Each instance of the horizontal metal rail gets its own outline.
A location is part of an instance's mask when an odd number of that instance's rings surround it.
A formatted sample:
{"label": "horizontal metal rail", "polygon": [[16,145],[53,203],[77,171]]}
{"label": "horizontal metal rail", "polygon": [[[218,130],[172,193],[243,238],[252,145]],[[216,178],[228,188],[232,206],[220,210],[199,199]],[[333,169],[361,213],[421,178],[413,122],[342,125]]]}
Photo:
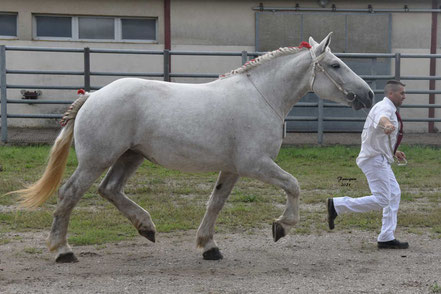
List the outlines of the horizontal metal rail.
{"label": "horizontal metal rail", "polygon": [[[43,119],[59,119],[63,117],[63,115],[61,114],[9,114],[8,113],[7,118],[31,118],[36,119],[34,118]],[[1,113],[0,116],[1,118]]]}
{"label": "horizontal metal rail", "polygon": [[285,119],[285,121],[317,121],[318,119],[318,117],[306,116],[287,116]]}
{"label": "horizontal metal rail", "polygon": [[165,51],[155,50],[147,50],[127,49],[106,49],[90,48],[90,53],[98,53],[117,54],[137,54],[156,55],[163,55]]}
{"label": "horizontal metal rail", "polygon": [[[406,94],[441,94],[441,90],[406,90]],[[384,92],[384,90],[376,89],[378,90],[373,90],[375,94],[383,94]]]}
{"label": "horizontal metal rail", "polygon": [[[323,117],[323,120],[326,121],[343,121],[341,122],[348,121],[356,121],[363,122],[367,119],[364,118],[348,117]],[[408,118],[404,119],[403,117],[402,121],[405,122],[441,122],[441,118],[437,119],[439,118]]]}
{"label": "horizontal metal rail", "polygon": [[58,48],[50,47],[37,47],[17,46],[5,46],[5,50],[8,51],[18,51],[39,52],[58,52],[63,53],[61,52],[67,53],[65,52],[72,53],[83,53],[85,49],[81,48],[68,48],[56,47]]}
{"label": "horizontal metal rail", "polygon": [[75,101],[61,100],[51,100],[25,99],[17,100],[19,99],[8,99],[7,102],[13,104],[71,104]]}
{"label": "horizontal metal rail", "polygon": [[[203,51],[199,52],[195,51],[170,51],[170,55],[175,55],[194,56],[242,56],[242,52],[235,52],[215,51]],[[250,53],[248,54],[252,54],[254,53]]]}
{"label": "horizontal metal rail", "polygon": [[62,86],[34,85],[15,85],[7,84],[6,88],[7,87],[9,89],[41,89],[60,90],[77,90],[84,87],[82,85],[80,86]]}
{"label": "horizontal metal rail", "polygon": [[252,8],[253,10],[258,11],[276,12],[280,11],[297,12],[328,12],[332,13],[339,12],[377,13],[385,13],[389,12],[394,13],[440,13],[441,9],[421,8],[405,8],[407,7],[399,8],[349,8],[351,9],[334,7],[328,8],[306,7],[299,7],[301,6],[293,7],[265,7],[263,5]]}
{"label": "horizontal metal rail", "polygon": [[138,72],[133,73],[113,72],[90,72],[90,75],[93,76],[124,76],[136,77],[140,76],[145,77],[164,77],[164,74],[162,73],[150,73],[146,72],[142,73]]}
{"label": "horizontal metal rail", "polygon": [[11,70],[7,69],[6,72],[8,74],[28,74],[47,75],[84,75],[84,71],[53,71],[33,70]]}
{"label": "horizontal metal rail", "polygon": [[219,74],[209,74],[211,73],[203,74],[197,74],[179,73],[170,73],[170,77],[187,78],[218,78],[219,76]]}

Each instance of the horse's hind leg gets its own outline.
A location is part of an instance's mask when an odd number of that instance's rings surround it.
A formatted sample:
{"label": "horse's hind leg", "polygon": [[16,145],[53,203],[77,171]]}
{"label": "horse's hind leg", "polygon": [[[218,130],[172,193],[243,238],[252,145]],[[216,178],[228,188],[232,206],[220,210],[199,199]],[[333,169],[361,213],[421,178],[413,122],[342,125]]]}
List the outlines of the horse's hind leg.
{"label": "horse's hind leg", "polygon": [[272,184],[281,188],[286,192],[287,200],[285,209],[282,215],[274,221],[272,229],[273,237],[274,241],[277,241],[288,233],[289,229],[297,223],[299,219],[299,209],[298,204],[299,200],[300,188],[297,179],[290,174],[279,167],[274,161],[269,158],[264,158],[255,162],[254,168],[247,172],[247,176],[255,178],[267,183]]}
{"label": "horse's hind leg", "polygon": [[54,213],[54,219],[52,225],[51,232],[48,241],[48,246],[51,251],[57,250],[56,262],[76,262],[77,260],[68,243],[66,238],[69,221],[71,213],[74,207],[88,189],[104,170],[104,168],[90,167],[91,166],[86,167],[80,164],[72,176],[68,180],[59,190],[57,207]]}
{"label": "horse's hind leg", "polygon": [[132,223],[141,235],[153,242],[155,242],[155,235],[156,229],[149,213],[131,200],[127,198],[123,191],[123,188],[129,178],[141,164],[144,160],[144,157],[138,153],[128,150],[115,162],[100,185],[98,191],[100,195],[115,205]]}
{"label": "horse's hind leg", "polygon": [[203,248],[203,257],[207,260],[217,260],[223,258],[216,243],[213,238],[216,218],[223,207],[226,201],[239,177],[237,174],[221,172],[208,202],[206,212],[197,232],[197,246]]}

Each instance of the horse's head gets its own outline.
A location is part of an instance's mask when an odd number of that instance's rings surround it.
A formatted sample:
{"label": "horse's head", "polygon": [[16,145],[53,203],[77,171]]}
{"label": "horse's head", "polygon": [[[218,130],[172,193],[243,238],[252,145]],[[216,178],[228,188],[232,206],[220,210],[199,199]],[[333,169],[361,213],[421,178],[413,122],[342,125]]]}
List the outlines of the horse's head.
{"label": "horse's head", "polygon": [[357,110],[371,107],[374,94],[368,84],[356,74],[343,62],[332,53],[329,48],[332,32],[325,39],[318,43],[310,36],[309,42],[312,47],[310,51],[312,58],[313,65],[311,82],[311,88],[320,98],[332,100],[338,102],[347,104]]}

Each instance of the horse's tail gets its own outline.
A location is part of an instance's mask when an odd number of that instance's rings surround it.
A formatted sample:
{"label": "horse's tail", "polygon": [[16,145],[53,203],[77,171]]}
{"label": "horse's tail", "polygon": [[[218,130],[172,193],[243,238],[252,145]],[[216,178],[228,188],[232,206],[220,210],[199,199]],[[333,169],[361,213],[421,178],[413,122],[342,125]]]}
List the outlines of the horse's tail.
{"label": "horse's tail", "polygon": [[8,193],[9,194],[18,194],[20,199],[20,205],[25,208],[35,208],[41,205],[48,200],[53,193],[57,190],[62,180],[66,165],[73,137],[74,125],[76,114],[89,96],[89,93],[84,92],[84,90],[79,90],[78,93],[82,94],[69,108],[64,115],[61,121],[63,128],[51,149],[50,154],[46,168],[42,176],[38,181],[26,188]]}

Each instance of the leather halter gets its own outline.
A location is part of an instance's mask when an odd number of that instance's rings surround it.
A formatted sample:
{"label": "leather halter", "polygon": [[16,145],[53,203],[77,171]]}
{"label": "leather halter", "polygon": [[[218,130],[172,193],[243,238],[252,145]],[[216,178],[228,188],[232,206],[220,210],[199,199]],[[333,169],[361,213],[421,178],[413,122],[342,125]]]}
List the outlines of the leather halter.
{"label": "leather halter", "polygon": [[[324,58],[326,53],[330,51],[329,47],[327,47],[323,53],[318,56],[315,55],[315,50],[313,50],[317,47],[314,47],[309,50],[312,58],[312,73],[310,81],[310,89],[313,93],[314,92],[313,87],[315,81],[316,75],[316,69],[317,69],[326,75],[331,82],[335,85],[337,89],[341,92],[348,98],[350,93],[339,84],[325,69],[319,62]],[[356,94],[351,94],[353,95],[353,99],[352,100],[348,99],[350,103],[351,102],[355,101],[357,98]]]}

